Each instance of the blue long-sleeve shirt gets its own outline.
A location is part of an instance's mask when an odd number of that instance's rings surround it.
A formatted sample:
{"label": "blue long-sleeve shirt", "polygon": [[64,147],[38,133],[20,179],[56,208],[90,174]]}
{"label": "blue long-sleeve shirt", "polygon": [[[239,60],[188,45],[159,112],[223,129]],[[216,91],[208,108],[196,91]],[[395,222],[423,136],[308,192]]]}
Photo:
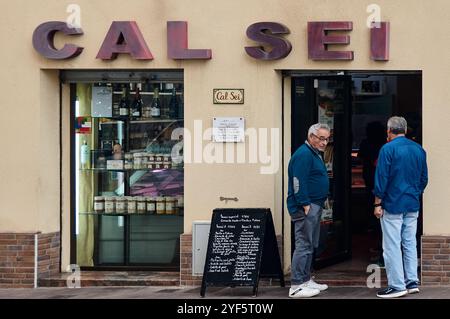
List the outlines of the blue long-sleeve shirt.
{"label": "blue long-sleeve shirt", "polygon": [[305,143],[295,151],[290,160],[288,168],[288,186],[287,207],[290,214],[295,214],[301,206],[306,206],[312,203],[322,206],[327,197],[329,189],[329,181],[325,165],[317,150],[316,150],[306,143]]}
{"label": "blue long-sleeve shirt", "polygon": [[382,206],[387,212],[397,214],[407,212],[419,211],[420,207],[420,197],[424,190],[428,182],[428,177],[426,159],[426,153],[420,145],[410,140],[403,136],[399,136],[383,146],[380,151],[375,176],[374,195],[381,199]]}

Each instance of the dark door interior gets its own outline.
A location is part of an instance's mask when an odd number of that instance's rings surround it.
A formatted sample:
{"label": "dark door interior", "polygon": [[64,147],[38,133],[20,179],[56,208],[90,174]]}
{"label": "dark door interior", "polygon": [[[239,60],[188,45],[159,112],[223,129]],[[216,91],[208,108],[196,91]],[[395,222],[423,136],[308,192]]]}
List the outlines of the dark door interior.
{"label": "dark door interior", "polygon": [[351,86],[351,76],[322,76],[320,77],[302,77],[292,78],[292,143],[291,148],[293,152],[304,143],[309,127],[313,124],[318,122],[327,123],[331,129],[331,139],[323,155],[324,160],[327,167],[330,184],[329,195],[322,215],[320,243],[315,255],[314,267],[317,269],[346,259],[351,256],[351,241],[349,229],[349,202],[351,177],[350,179],[351,129],[350,123],[351,115],[350,104]]}

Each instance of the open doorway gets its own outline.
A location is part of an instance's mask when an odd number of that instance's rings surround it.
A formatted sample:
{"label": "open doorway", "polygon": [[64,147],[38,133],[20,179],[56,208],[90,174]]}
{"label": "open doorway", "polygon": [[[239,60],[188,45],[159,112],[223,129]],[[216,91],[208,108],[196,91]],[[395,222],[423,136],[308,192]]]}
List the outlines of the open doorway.
{"label": "open doorway", "polygon": [[[318,122],[325,122],[332,128],[331,140],[323,155],[330,181],[330,190],[322,218],[320,243],[315,257],[314,268],[320,273],[333,278],[338,277],[351,278],[353,274],[359,274],[357,280],[365,282],[367,265],[378,263],[382,266],[381,233],[378,220],[373,217],[372,199],[373,177],[379,150],[386,141],[386,124],[389,117],[396,115],[405,117],[408,123],[408,137],[422,144],[422,76],[420,72],[402,72],[388,73],[372,72],[342,72],[338,74],[298,74],[292,77],[292,98],[291,121],[292,153],[304,142],[309,126]],[[420,214],[417,235],[419,239],[422,232],[422,214]]]}
{"label": "open doorway", "polygon": [[[389,117],[395,115],[406,117],[408,125],[407,137],[422,145],[422,83],[421,74],[395,75],[378,75],[362,74],[352,76],[352,116],[351,125],[352,129],[351,192],[350,198],[351,205],[352,261],[350,269],[355,268],[359,265],[366,267],[369,263],[384,266],[382,255],[380,222],[373,215],[373,205],[374,199],[372,193],[374,183],[373,179],[379,150],[386,143],[386,124]],[[422,213],[418,225],[418,240],[422,232]]]}

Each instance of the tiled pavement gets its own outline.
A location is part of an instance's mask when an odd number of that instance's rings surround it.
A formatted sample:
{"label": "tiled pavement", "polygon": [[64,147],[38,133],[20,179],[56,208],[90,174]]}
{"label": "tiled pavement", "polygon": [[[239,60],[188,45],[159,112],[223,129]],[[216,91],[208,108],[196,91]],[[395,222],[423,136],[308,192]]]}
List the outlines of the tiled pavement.
{"label": "tiled pavement", "polygon": [[[0,299],[14,299],[18,298],[23,299],[200,299],[200,290],[198,287],[160,286],[154,286],[150,287],[100,287],[72,288],[62,288],[12,289],[0,289]],[[252,288],[208,287],[206,291],[206,299],[288,299],[288,288],[261,286],[259,288],[257,297],[252,297]],[[376,288],[372,289],[365,287],[331,287],[313,299],[376,299]],[[445,286],[435,287],[427,286],[421,288],[421,292],[417,294],[404,296],[400,299],[450,299],[450,286]]]}

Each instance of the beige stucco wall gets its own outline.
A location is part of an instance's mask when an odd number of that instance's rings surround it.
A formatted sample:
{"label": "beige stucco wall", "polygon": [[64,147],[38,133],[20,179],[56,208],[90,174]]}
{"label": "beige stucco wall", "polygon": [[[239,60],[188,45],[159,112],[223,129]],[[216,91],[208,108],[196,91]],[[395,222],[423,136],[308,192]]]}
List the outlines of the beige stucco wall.
{"label": "beige stucco wall", "polygon": [[[449,196],[450,154],[444,129],[450,121],[450,109],[447,105],[450,98],[450,61],[447,56],[450,49],[450,23],[446,15],[450,8],[448,0],[378,0],[383,20],[391,22],[391,57],[389,62],[374,62],[369,59],[369,31],[366,27],[366,6],[374,1],[350,0],[343,1],[269,0],[224,1],[212,0],[121,1],[117,0],[76,1],[81,7],[81,21],[85,34],[80,37],[57,37],[57,47],[66,41],[84,46],[84,52],[77,58],[66,61],[50,61],[40,56],[32,47],[31,38],[34,29],[42,22],[54,20],[65,21],[68,1],[0,1],[4,14],[0,22],[0,39],[4,45],[0,53],[0,86],[2,114],[0,121],[3,153],[0,159],[0,232],[59,231],[59,144],[58,129],[59,92],[56,73],[40,71],[47,69],[80,69],[179,68],[184,69],[185,81],[185,124],[192,132],[195,118],[202,120],[204,129],[210,126],[213,116],[244,116],[247,127],[264,128],[281,127],[281,76],[274,69],[310,69],[423,70],[424,145],[428,153],[430,183],[424,198],[424,234],[450,234],[450,215],[446,211],[446,200]],[[185,171],[185,232],[191,232],[192,221],[209,219],[214,207],[270,207],[274,215],[277,233],[281,233],[281,195],[280,174],[262,176],[259,172],[260,165],[202,164],[187,164]],[[353,21],[354,29],[351,33],[351,43],[347,49],[356,51],[354,62],[315,62],[307,59],[306,21]],[[153,61],[136,61],[122,55],[116,61],[106,62],[94,59],[113,20],[136,20],[155,58]],[[244,47],[255,43],[246,38],[245,31],[250,24],[262,21],[273,21],[282,23],[289,27],[291,34],[287,36],[293,47],[291,54],[283,60],[267,62],[256,61],[245,54]],[[190,48],[210,48],[213,52],[213,60],[176,62],[166,58],[166,23],[169,20],[188,20]],[[245,106],[220,106],[212,104],[212,89],[222,87],[245,88]],[[63,200],[64,214],[68,214],[68,163],[63,164],[64,175]],[[219,201],[219,196],[238,197],[239,203],[230,202],[226,205]],[[67,244],[67,227],[63,232],[63,241]],[[68,115],[68,108],[63,106],[64,116]],[[64,144],[69,140],[63,131]],[[67,118],[64,123],[64,130],[68,129]],[[66,104],[68,97],[66,93],[63,98]]]}

